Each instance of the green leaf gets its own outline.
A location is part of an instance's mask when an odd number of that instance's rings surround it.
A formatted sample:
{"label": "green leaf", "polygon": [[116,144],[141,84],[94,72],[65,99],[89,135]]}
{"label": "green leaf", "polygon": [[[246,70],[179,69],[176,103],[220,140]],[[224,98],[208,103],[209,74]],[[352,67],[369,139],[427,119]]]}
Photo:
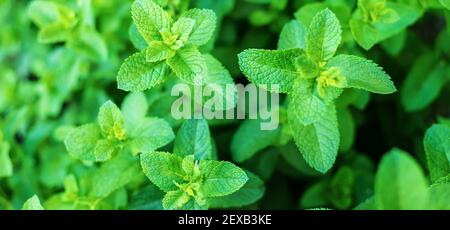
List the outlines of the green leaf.
{"label": "green leaf", "polygon": [[178,131],[174,146],[174,154],[182,157],[190,155],[194,155],[195,160],[200,160],[211,159],[212,155],[212,149],[210,133],[209,129],[208,124],[205,119],[190,119],[185,121]]}
{"label": "green leaf", "polygon": [[277,142],[280,134],[280,129],[270,130],[261,130],[261,120],[259,119],[244,120],[238,129],[233,136],[231,143],[231,154],[234,161],[238,162],[242,162],[252,158],[255,154],[269,146]]}
{"label": "green leaf", "polygon": [[35,195],[34,195],[30,198],[23,204],[22,209],[23,210],[44,210],[44,209],[41,204],[39,198]]}
{"label": "green leaf", "polygon": [[172,33],[178,35],[178,40],[183,41],[181,42],[186,43],[188,40],[193,30],[196,23],[196,21],[192,19],[184,17],[180,17],[173,25],[171,31],[172,29]]}
{"label": "green leaf", "polygon": [[106,161],[110,159],[115,154],[117,149],[116,146],[117,141],[108,139],[105,139],[97,141],[94,151],[95,159],[96,162]]}
{"label": "green leaf", "polygon": [[249,179],[248,180],[243,187],[236,192],[226,196],[210,198],[207,201],[212,208],[224,208],[241,207],[249,205],[254,203],[261,199],[264,194],[265,190],[264,182],[260,178],[254,174],[246,170],[246,173]]}
{"label": "green leaf", "polygon": [[[231,109],[235,107],[237,102],[237,96],[236,92],[231,93],[227,91],[227,87],[234,85],[234,81],[229,72],[216,58],[209,54],[204,54],[203,56],[206,63],[207,69],[207,75],[205,81],[204,92],[210,92],[212,97],[218,97],[221,103],[218,103],[213,106],[208,103],[204,103],[202,107],[210,109],[213,111],[218,110],[226,110]],[[211,98],[204,95],[203,102],[206,102]],[[213,98],[214,102],[217,101]]]}
{"label": "green leaf", "polygon": [[252,82],[261,87],[261,84],[265,84],[267,89],[271,89],[270,85],[279,85],[279,91],[282,93],[286,93],[290,92],[293,83],[296,78],[298,78],[301,73],[297,71],[295,63],[296,59],[301,53],[301,49],[296,49],[277,51],[254,49],[248,49],[238,54],[240,68],[246,77]]}
{"label": "green leaf", "polygon": [[137,191],[131,198],[128,209],[133,210],[161,210],[163,209],[162,202],[164,196],[164,192],[162,192],[159,188],[152,184],[150,184]]}
{"label": "green leaf", "polygon": [[303,24],[296,20],[292,20],[284,26],[280,34],[280,36],[278,42],[278,50],[284,50],[297,48],[304,49],[306,48],[306,44],[307,30],[305,26]]}
{"label": "green leaf", "polygon": [[437,99],[441,91],[450,80],[449,69],[447,65],[443,63],[440,63],[440,58],[431,52],[428,52],[419,57],[412,66],[402,86],[400,93],[402,104],[406,111],[411,112],[417,111],[425,108],[429,105],[436,99]]}
{"label": "green leaf", "polygon": [[387,2],[386,7],[396,12],[398,16],[398,20],[394,21],[385,21],[381,20],[374,22],[365,22],[363,19],[362,13],[360,9],[357,9],[352,16],[350,22],[350,26],[352,34],[355,39],[360,46],[367,50],[371,49],[374,45],[388,38],[397,34],[402,31],[406,28],[414,23],[422,14],[422,9],[404,4],[392,2]]}
{"label": "green leaf", "polygon": [[389,76],[385,73],[383,69],[376,64],[369,60],[359,57],[351,55],[338,55],[329,61],[326,66],[329,67],[335,67],[339,69],[341,75],[346,78],[347,86],[355,88],[362,89],[375,93],[384,94],[388,94],[392,93],[396,91],[395,87]]}
{"label": "green leaf", "polygon": [[364,201],[354,208],[354,210],[375,210],[377,209],[377,205],[376,202],[375,197],[372,196]]}
{"label": "green leaf", "polygon": [[327,195],[326,197],[327,187],[327,183],[325,182],[319,182],[307,188],[303,193],[300,200],[300,207],[303,209],[308,209],[322,207],[327,206],[328,202]]}
{"label": "green leaf", "polygon": [[328,60],[333,57],[341,41],[341,36],[342,30],[339,21],[334,13],[330,9],[325,9],[316,14],[312,20],[311,24],[308,30],[307,39],[307,45],[306,49],[308,54],[311,58],[317,62],[324,61]]}
{"label": "green leaf", "polygon": [[450,10],[450,0],[439,0],[442,5],[449,10]]}
{"label": "green leaf", "polygon": [[313,168],[322,173],[327,172],[335,162],[339,145],[339,141],[340,137],[338,127],[336,113],[334,105],[328,105],[324,111],[320,113],[317,121],[308,125],[302,125],[302,123],[297,116],[292,113],[288,113],[289,123],[293,132],[293,137],[295,142],[307,163]]}
{"label": "green leaf", "polygon": [[200,188],[200,192],[202,192],[205,197],[216,197],[228,195],[233,193],[237,191],[244,186],[244,185],[248,180],[246,173],[241,169],[230,162],[202,160],[199,165],[200,171],[203,177],[203,183]]}
{"label": "green leaf", "polygon": [[131,12],[133,20],[136,25],[138,30],[144,39],[149,43],[155,40],[162,40],[161,36],[160,31],[164,29],[169,29],[170,21],[171,21],[169,15],[157,4],[152,0],[137,0],[133,3]]}
{"label": "green leaf", "polygon": [[450,184],[446,183],[448,184],[442,184],[432,185],[429,190],[430,190],[430,209],[435,210],[450,210]]}
{"label": "green leaf", "polygon": [[130,132],[129,136],[131,140],[129,144],[132,153],[148,153],[153,151],[170,143],[175,137],[175,136],[169,123],[162,119],[156,118],[146,118],[139,121]]}
{"label": "green leaf", "polygon": [[122,90],[129,91],[137,92],[146,90],[152,88],[157,85],[163,82],[165,77],[168,73],[168,68],[166,63],[162,62],[150,63],[146,62],[146,50],[136,53],[126,59],[120,68],[117,76],[118,88]]}
{"label": "green leaf", "polygon": [[137,177],[138,175],[142,175],[141,170],[138,159],[127,152],[123,152],[109,161],[105,162],[94,174],[92,178],[92,189],[90,195],[99,198],[105,198],[117,189],[121,188]]}
{"label": "green leaf", "polygon": [[153,152],[151,153],[145,153],[141,154],[141,165],[144,173],[150,180],[153,183],[157,186],[163,191],[168,192],[179,189],[178,188],[175,183],[181,184],[184,180],[183,177],[185,176],[184,172],[182,168],[182,158],[172,154],[165,152]]}
{"label": "green leaf", "polygon": [[84,161],[96,161],[95,152],[95,148],[98,140],[102,138],[101,131],[100,127],[96,124],[88,124],[76,128],[70,131],[67,135],[64,141],[67,150],[71,156]]}
{"label": "green leaf", "polygon": [[124,118],[120,110],[113,102],[109,100],[101,106],[99,110],[98,119],[99,125],[102,131],[106,134],[108,138],[114,138],[122,141],[125,137],[124,121],[125,122]]}
{"label": "green leaf", "polygon": [[414,209],[414,210],[427,208],[428,201],[429,197],[428,184],[421,168],[409,154],[399,149],[394,149],[390,151],[382,158],[377,171],[375,181],[375,200],[379,209],[397,210]]}
{"label": "green leaf", "polygon": [[340,142],[339,150],[342,151],[347,151],[351,150],[352,147],[355,140],[356,126],[355,121],[351,112],[352,111],[347,108],[338,108],[337,111],[338,120],[340,136],[341,137]]}
{"label": "green leaf", "polygon": [[190,196],[183,191],[181,190],[177,190],[175,191],[170,191],[165,194],[163,201],[163,206],[165,210],[176,210],[181,209],[188,203],[191,198]]}
{"label": "green leaf", "polygon": [[135,93],[131,93],[127,95],[122,103],[121,107],[121,111],[124,117],[125,121],[125,126],[127,131],[131,130],[131,129],[139,123],[144,118],[147,113],[149,107],[145,94],[141,92],[137,92]]}
{"label": "green leaf", "polygon": [[129,36],[131,41],[134,46],[135,47],[141,51],[147,48],[148,46],[148,45],[144,38],[140,35],[138,30],[137,29],[136,24],[133,23],[130,27],[129,32]]}
{"label": "green leaf", "polygon": [[207,43],[211,38],[214,32],[216,25],[217,18],[213,10],[206,9],[190,9],[181,16],[195,20],[195,25],[189,37],[187,44],[191,44],[197,46],[201,46]]}
{"label": "green leaf", "polygon": [[172,57],[175,55],[175,51],[173,50],[161,41],[154,41],[150,42],[148,47],[149,48],[145,49],[146,55],[146,61],[152,63],[162,61]]}
{"label": "green leaf", "polygon": [[179,78],[190,84],[197,85],[203,85],[207,73],[207,69],[205,61],[202,55],[196,47],[192,46],[185,46],[176,51],[176,55],[168,59],[167,63],[175,74]]}
{"label": "green leaf", "polygon": [[425,136],[423,142],[428,164],[428,166],[430,173],[431,181],[434,182],[437,180],[450,174],[450,127],[446,125],[440,124],[435,124],[426,131]]}
{"label": "green leaf", "polygon": [[290,116],[296,116],[295,120],[296,119],[304,125],[309,125],[319,120],[324,113],[326,113],[327,107],[327,103],[314,93],[314,82],[310,80],[304,80],[298,79],[294,84],[294,89],[291,93],[289,104],[289,112]]}
{"label": "green leaf", "polygon": [[83,54],[87,57],[92,59],[96,61],[105,61],[108,57],[108,49],[106,44],[104,40],[100,34],[92,27],[83,26],[76,31],[74,35],[68,42],[68,46],[74,49]]}
{"label": "green leaf", "polygon": [[9,145],[7,142],[2,142],[2,134],[0,130],[0,178],[3,177],[8,177],[12,175],[13,173],[13,167],[12,162],[9,155],[10,146]]}

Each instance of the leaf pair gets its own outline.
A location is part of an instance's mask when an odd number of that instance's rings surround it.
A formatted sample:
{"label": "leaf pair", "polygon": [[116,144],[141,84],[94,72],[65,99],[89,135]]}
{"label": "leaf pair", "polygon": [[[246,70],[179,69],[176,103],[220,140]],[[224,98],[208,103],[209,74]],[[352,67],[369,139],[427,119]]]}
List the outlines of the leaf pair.
{"label": "leaf pair", "polygon": [[145,117],[148,106],[144,94],[131,94],[125,100],[122,106],[123,112],[110,100],[101,106],[98,116],[98,123],[87,124],[73,129],[65,138],[65,144],[68,151],[75,158],[85,161],[105,161],[109,159],[124,147],[128,147],[132,153],[150,152],[171,142],[174,138],[173,132],[169,124],[162,119]]}
{"label": "leaf pair", "polygon": [[118,88],[127,91],[143,91],[151,88],[163,82],[171,71],[179,78],[190,84],[197,85],[203,85],[207,74],[207,66],[204,58],[197,48],[207,43],[212,37],[216,24],[216,17],[213,11],[204,9],[193,9],[182,14],[174,23],[172,18],[156,3],[152,0],[136,0],[132,6],[132,17],[137,29],[139,33],[148,45],[145,49],[127,58],[120,68],[117,78],[118,84]]}
{"label": "leaf pair", "polygon": [[349,55],[340,55],[334,56],[341,40],[341,29],[338,19],[328,8],[316,14],[313,18],[308,28],[298,21],[292,21],[285,26],[280,34],[279,47],[277,51],[250,49],[239,54],[239,61],[240,67],[249,80],[258,85],[278,84],[280,92],[289,94],[288,120],[293,131],[294,139],[307,162],[317,170],[325,173],[334,163],[339,146],[339,134],[334,101],[342,92],[344,88],[352,88],[363,89],[371,92],[385,94],[395,92],[396,90],[389,76],[377,65],[371,61],[360,57]]}

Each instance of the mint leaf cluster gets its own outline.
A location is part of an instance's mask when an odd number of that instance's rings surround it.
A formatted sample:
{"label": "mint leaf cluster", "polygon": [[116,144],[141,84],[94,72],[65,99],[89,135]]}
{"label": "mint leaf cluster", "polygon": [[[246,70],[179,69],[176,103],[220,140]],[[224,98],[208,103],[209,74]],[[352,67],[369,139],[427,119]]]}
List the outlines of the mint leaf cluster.
{"label": "mint leaf cluster", "polygon": [[77,51],[86,57],[101,61],[107,59],[108,55],[108,50],[101,34],[96,29],[91,0],[68,1],[62,2],[42,0],[37,0],[30,3],[28,7],[28,15],[31,19],[39,28],[38,41],[45,44],[63,42],[67,43],[67,46]]}
{"label": "mint leaf cluster", "polygon": [[139,33],[148,45],[145,49],[127,58],[120,68],[117,78],[118,88],[127,91],[143,91],[151,88],[165,81],[170,73],[174,73],[177,77],[190,84],[197,85],[203,85],[208,72],[205,59],[198,48],[206,44],[212,37],[216,24],[216,15],[212,10],[202,9],[192,9],[185,12],[179,17],[176,20],[171,16],[160,6],[152,0],[136,0],[132,6],[132,17],[137,29]]}
{"label": "mint leaf cluster", "polygon": [[250,81],[258,85],[264,84],[268,85],[279,84],[281,93],[289,94],[288,116],[289,124],[292,130],[294,140],[308,163],[318,171],[325,172],[329,170],[335,161],[339,146],[339,136],[336,112],[334,102],[342,93],[345,88],[352,88],[363,89],[373,93],[388,94],[396,91],[395,87],[387,74],[376,64],[371,61],[361,57],[350,55],[335,55],[341,40],[341,26],[335,14],[330,9],[325,9],[316,14],[313,18],[308,28],[296,20],[288,24],[280,37],[280,50],[273,51],[269,50],[249,49],[239,54],[239,63],[241,69]]}
{"label": "mint leaf cluster", "polygon": [[165,121],[158,118],[146,117],[147,108],[144,94],[132,94],[123,102],[124,113],[111,101],[108,101],[101,106],[98,115],[98,122],[84,125],[73,129],[67,135],[64,142],[69,153],[74,157],[83,161],[107,161],[124,149],[128,149],[134,154],[153,151],[169,143],[175,138],[171,126]]}
{"label": "mint leaf cluster", "polygon": [[[141,163],[143,171],[150,180],[153,183],[165,193],[162,203],[164,209],[172,209],[196,210],[207,209],[211,207],[218,207],[241,206],[251,203],[260,198],[264,189],[260,180],[257,176],[246,172],[237,166],[229,162],[214,160],[218,158],[214,153],[208,126],[204,119],[192,119],[186,121],[179,130],[174,145],[174,153],[162,152],[157,151],[141,154]],[[227,204],[226,200],[233,200],[232,196],[237,198],[231,203]],[[251,193],[256,197],[250,196]]]}

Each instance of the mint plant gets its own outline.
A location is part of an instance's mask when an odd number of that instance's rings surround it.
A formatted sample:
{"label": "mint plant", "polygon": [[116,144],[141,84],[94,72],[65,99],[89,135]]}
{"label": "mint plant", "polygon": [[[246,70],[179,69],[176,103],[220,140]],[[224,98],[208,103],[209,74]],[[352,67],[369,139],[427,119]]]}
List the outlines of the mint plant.
{"label": "mint plant", "polygon": [[[186,121],[179,130],[175,142],[174,153],[162,152],[155,152],[145,153],[141,155],[141,162],[142,168],[145,174],[150,180],[153,183],[166,193],[162,201],[163,209],[207,209],[212,206],[220,207],[230,205],[226,202],[227,197],[235,195],[237,199],[233,203],[239,206],[246,204],[249,199],[254,202],[253,197],[249,197],[246,190],[240,191],[241,187],[243,190],[248,182],[251,186],[257,184],[259,179],[253,174],[248,175],[245,171],[231,163],[222,161],[212,160],[218,157],[213,154],[208,125],[204,119],[192,119]],[[240,196],[248,197],[239,200]],[[260,198],[256,195],[256,199]]]}
{"label": "mint plant", "polygon": [[[389,77],[380,67],[371,61],[357,56],[349,55],[340,55],[334,56],[341,40],[341,28],[339,22],[334,13],[329,10],[325,9],[314,16],[308,30],[300,23],[295,21],[288,24],[288,32],[283,33],[279,42],[282,49],[277,51],[250,49],[239,54],[239,63],[242,70],[249,80],[256,84],[279,84],[281,93],[289,94],[288,117],[295,141],[307,162],[314,168],[323,173],[329,170],[335,161],[339,145],[339,134],[334,101],[342,93],[344,88],[354,88],[363,89],[375,93],[385,94],[394,93],[396,89]],[[296,38],[294,43],[292,36]]]}
{"label": "mint plant", "polygon": [[190,84],[198,85],[202,85],[207,73],[207,67],[204,59],[198,48],[207,43],[212,36],[216,23],[216,17],[213,11],[209,10],[194,9],[187,11],[180,16],[176,21],[171,17],[157,4],[151,0],[138,0],[133,3],[132,10],[133,20],[136,25],[137,29],[148,45],[146,49],[133,55],[126,59],[119,71],[117,78],[118,88],[127,91],[142,91],[153,87],[163,82],[167,78],[170,70],[179,78]]}
{"label": "mint plant", "polygon": [[147,108],[140,103],[146,101],[142,94],[132,95],[127,98],[122,106],[126,110],[123,112],[111,101],[106,102],[100,109],[98,115],[98,123],[87,124],[73,129],[67,135],[64,142],[69,153],[76,158],[85,161],[106,161],[110,159],[124,148],[129,148],[132,153],[136,154],[155,150],[167,144],[173,140],[174,135],[170,126],[164,120],[156,118],[145,117]]}

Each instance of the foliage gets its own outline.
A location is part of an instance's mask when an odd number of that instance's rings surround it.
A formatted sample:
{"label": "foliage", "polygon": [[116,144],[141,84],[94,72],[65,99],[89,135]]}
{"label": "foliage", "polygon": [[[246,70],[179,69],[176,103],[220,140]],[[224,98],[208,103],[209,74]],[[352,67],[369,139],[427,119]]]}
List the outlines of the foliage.
{"label": "foliage", "polygon": [[[368,210],[403,209],[450,209],[450,42],[450,2],[446,0],[235,0],[39,0],[25,1],[3,0],[0,4],[0,165],[0,210],[187,209],[345,209]],[[199,117],[176,119],[170,111],[179,98],[170,91],[180,83],[185,83],[190,91],[199,88],[213,94],[201,96],[204,101],[217,97],[225,106],[199,105],[222,114],[242,108],[237,99],[252,103],[250,99],[238,94],[227,95],[222,92],[229,83],[254,84],[279,96],[280,103],[269,108],[278,126],[275,130],[262,130],[260,125],[267,118],[252,119],[247,110],[244,119],[223,119]],[[194,101],[192,115],[198,115],[198,104]]]}

